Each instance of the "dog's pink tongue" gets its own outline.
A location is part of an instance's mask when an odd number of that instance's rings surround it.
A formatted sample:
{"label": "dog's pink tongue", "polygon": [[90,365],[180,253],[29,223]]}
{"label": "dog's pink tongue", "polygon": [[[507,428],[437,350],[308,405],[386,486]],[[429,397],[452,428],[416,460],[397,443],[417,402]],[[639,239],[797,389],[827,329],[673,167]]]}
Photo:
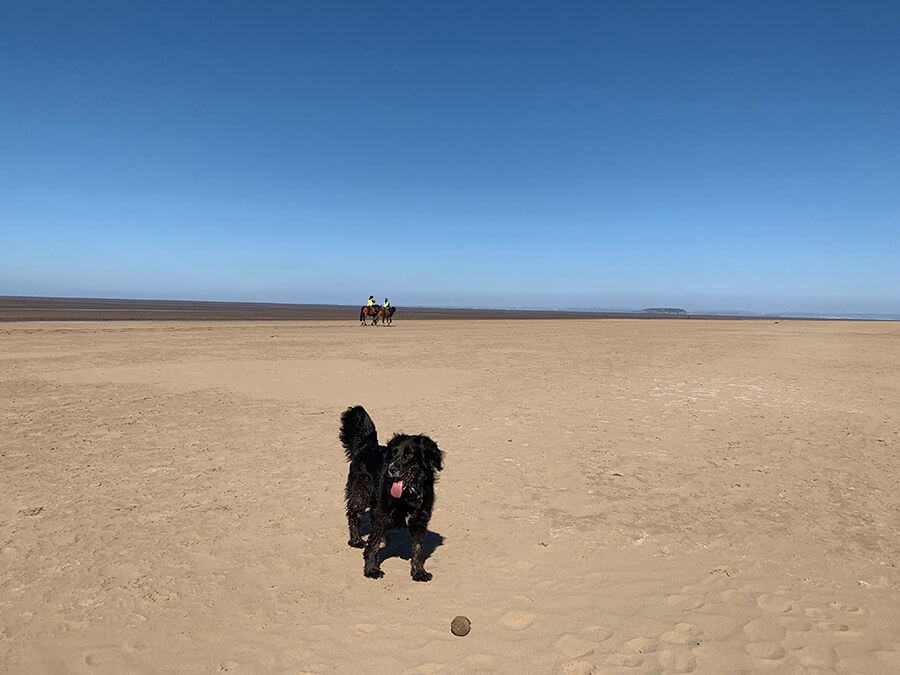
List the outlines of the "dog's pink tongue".
{"label": "dog's pink tongue", "polygon": [[390,492],[391,496],[395,498],[401,498],[404,484],[403,480],[400,480],[393,483],[391,487]]}

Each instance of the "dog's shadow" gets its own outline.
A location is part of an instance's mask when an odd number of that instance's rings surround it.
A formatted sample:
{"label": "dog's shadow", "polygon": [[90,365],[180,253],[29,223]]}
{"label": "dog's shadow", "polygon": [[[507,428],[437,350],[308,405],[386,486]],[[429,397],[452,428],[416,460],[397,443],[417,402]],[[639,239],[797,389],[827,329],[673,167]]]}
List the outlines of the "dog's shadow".
{"label": "dog's shadow", "polygon": [[[379,552],[379,564],[390,558],[397,557],[408,561],[411,557],[411,539],[410,532],[405,529],[394,529],[387,532],[384,545]],[[444,543],[444,536],[429,530],[426,532],[423,550],[423,562],[427,560],[436,549]],[[369,514],[367,512],[362,519],[360,533],[363,537],[368,537],[370,530]]]}

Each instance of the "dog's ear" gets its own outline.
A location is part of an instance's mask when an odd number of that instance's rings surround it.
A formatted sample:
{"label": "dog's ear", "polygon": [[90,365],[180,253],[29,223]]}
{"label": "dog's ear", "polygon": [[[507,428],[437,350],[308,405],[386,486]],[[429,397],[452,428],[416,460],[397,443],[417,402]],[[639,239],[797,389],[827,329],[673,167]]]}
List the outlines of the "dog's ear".
{"label": "dog's ear", "polygon": [[424,464],[434,471],[441,471],[443,467],[443,453],[434,441],[427,436],[421,435],[417,437],[417,445],[421,453]]}

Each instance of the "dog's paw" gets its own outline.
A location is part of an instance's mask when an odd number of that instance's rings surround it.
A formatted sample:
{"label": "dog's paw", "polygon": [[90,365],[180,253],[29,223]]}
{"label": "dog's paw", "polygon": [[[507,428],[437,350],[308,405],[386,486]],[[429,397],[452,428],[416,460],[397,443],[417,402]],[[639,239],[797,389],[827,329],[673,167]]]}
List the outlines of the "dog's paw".
{"label": "dog's paw", "polygon": [[371,569],[367,569],[364,571],[364,575],[369,578],[378,579],[383,577],[384,575],[383,571],[379,568],[375,568]]}
{"label": "dog's paw", "polygon": [[350,539],[347,544],[351,547],[363,549],[366,543],[361,539]]}
{"label": "dog's paw", "polygon": [[423,569],[417,570],[411,572],[412,579],[419,582],[426,582],[430,581],[434,576],[430,573],[429,573]]}

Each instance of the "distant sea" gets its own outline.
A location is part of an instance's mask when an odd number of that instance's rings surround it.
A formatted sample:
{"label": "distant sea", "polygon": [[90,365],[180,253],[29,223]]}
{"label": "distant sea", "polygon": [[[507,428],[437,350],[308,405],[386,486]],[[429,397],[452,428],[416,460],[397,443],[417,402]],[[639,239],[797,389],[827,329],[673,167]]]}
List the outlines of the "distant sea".
{"label": "distant sea", "polygon": [[[0,321],[121,320],[225,320],[240,321],[279,320],[339,320],[358,321],[360,307],[355,305],[306,304],[88,298],[11,296],[0,296]],[[443,307],[399,306],[394,320],[411,319],[485,319],[504,320],[633,318],[638,319],[728,319],[767,320],[790,319],[823,320],[900,321],[900,315],[886,314],[805,314],[801,313],[767,314],[721,311],[677,312],[671,309],[659,310],[638,309],[634,310],[610,309],[500,307]]]}

